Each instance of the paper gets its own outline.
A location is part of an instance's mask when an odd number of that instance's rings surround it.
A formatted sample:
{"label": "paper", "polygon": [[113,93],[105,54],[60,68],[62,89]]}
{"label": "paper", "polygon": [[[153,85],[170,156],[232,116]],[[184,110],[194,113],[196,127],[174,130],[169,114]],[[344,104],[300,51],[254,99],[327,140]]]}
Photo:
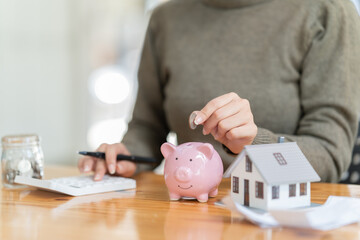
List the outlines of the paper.
{"label": "paper", "polygon": [[316,207],[312,207],[293,209],[271,210],[267,212],[263,212],[252,209],[233,202],[229,195],[222,200],[226,207],[233,211],[240,213],[247,220],[262,227],[278,227],[282,226],[300,228],[306,228],[320,230],[330,230],[353,223],[360,222],[360,199],[347,197],[330,196],[324,204]]}

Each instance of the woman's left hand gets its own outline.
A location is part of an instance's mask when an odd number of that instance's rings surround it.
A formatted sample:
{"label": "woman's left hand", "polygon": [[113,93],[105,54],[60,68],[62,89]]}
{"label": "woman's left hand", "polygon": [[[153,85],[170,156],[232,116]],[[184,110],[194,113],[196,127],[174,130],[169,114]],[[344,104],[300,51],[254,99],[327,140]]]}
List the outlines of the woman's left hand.
{"label": "woman's left hand", "polygon": [[241,152],[245,145],[251,145],[257,133],[257,127],[254,121],[249,101],[241,98],[235,93],[232,92],[213,99],[205,105],[205,107],[199,111],[195,111],[192,113],[197,115],[194,120],[195,125],[203,124],[203,134],[207,136],[210,132],[214,139],[223,144],[234,153],[237,154]]}

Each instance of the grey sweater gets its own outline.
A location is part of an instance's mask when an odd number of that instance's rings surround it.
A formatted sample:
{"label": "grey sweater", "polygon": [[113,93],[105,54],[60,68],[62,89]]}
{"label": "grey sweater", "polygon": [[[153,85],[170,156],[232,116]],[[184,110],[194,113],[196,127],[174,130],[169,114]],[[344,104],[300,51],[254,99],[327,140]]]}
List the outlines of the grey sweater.
{"label": "grey sweater", "polygon": [[222,149],[221,145],[210,136],[203,136],[200,127],[192,131],[188,125],[188,117],[192,111],[201,109],[209,100],[229,92],[236,92],[240,97],[249,99],[258,132],[253,144],[275,143],[278,136],[285,136],[286,141],[296,141],[323,181],[336,181],[347,168],[351,160],[351,152],[356,134],[360,99],[360,29],[359,18],[353,5],[347,0],[173,0],[159,7],[154,11],[149,24],[143,50],[139,73],[139,91],[132,121],[123,142],[133,154],[152,156],[161,160],[160,145],[164,142],[169,131],[177,133],[179,143],[195,141],[212,143],[222,157],[225,169],[235,159]]}

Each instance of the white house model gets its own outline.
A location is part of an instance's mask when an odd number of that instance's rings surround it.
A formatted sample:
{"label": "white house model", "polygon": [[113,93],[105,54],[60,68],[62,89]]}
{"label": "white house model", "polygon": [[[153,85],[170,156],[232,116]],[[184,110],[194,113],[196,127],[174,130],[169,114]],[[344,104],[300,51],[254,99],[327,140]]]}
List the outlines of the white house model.
{"label": "white house model", "polygon": [[234,161],[224,173],[224,177],[231,177],[231,196],[233,201],[246,206],[267,210],[272,209],[301,207],[310,205],[310,182],[319,181],[320,178],[295,142],[289,142],[287,143],[282,143],[258,145],[248,145]]}

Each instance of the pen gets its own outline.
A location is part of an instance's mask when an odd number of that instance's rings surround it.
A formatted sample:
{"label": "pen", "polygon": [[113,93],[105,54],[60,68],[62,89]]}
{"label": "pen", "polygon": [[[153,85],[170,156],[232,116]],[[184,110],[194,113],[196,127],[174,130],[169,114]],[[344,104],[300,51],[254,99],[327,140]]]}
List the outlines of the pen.
{"label": "pen", "polygon": [[[156,159],[148,157],[144,157],[131,155],[126,155],[118,154],[116,159],[119,160],[125,160],[130,161],[136,163],[140,163],[155,164],[159,162]],[[83,151],[79,151],[78,154],[86,156],[89,156],[102,159],[105,159],[105,153],[103,152],[93,152]]]}

